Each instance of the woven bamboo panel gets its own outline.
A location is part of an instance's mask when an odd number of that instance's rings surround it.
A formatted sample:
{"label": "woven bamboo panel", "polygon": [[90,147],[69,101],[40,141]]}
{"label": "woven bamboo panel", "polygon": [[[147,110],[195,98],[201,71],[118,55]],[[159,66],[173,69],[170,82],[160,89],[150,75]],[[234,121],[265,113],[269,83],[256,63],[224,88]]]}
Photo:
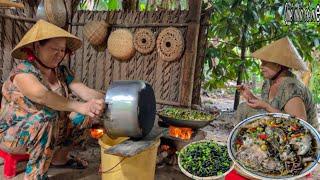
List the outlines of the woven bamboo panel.
{"label": "woven bamboo panel", "polygon": [[[13,49],[14,43],[14,38],[12,28],[13,30],[13,23],[15,22],[9,19],[4,19],[3,27],[2,28],[4,33],[3,40],[3,64],[2,68],[3,72],[2,77],[4,81],[8,76],[13,66],[13,59],[11,56],[11,50]],[[8,11],[9,10],[4,10],[7,11],[6,13],[8,13]]]}
{"label": "woven bamboo panel", "polygon": [[4,19],[1,19],[0,17],[0,40],[1,38],[0,45],[0,67],[1,67],[0,71],[0,75],[1,79],[0,80],[3,81],[2,76],[3,72],[3,68],[2,70],[4,59],[3,60],[4,46],[4,40],[3,42],[4,36]]}
{"label": "woven bamboo panel", "polygon": [[[105,90],[113,80],[144,80],[150,83],[156,91],[156,98],[169,101],[179,101],[179,91],[181,72],[181,61],[179,61],[168,63],[160,61],[156,52],[155,51],[147,55],[143,55],[137,52],[133,58],[125,62],[121,62],[115,59],[105,49],[105,53],[97,52],[88,42],[84,42],[83,49],[80,50],[73,56],[70,64],[72,69],[77,72],[77,76],[86,84],[90,87],[98,89]],[[175,11],[169,12],[165,11],[157,12],[138,12],[134,11],[122,12],[93,12],[78,11],[75,15],[73,19],[74,22],[86,22],[92,20],[98,20],[104,18],[108,20],[110,24],[138,24],[142,22],[147,23],[183,23],[188,12]],[[72,32],[81,38],[83,38],[82,27],[76,27],[72,27]],[[152,27],[151,30],[157,35],[163,28]],[[128,28],[131,32],[135,32],[136,28]],[[180,28],[181,31],[185,34],[185,28]],[[111,31],[115,30],[117,28],[113,27]]]}

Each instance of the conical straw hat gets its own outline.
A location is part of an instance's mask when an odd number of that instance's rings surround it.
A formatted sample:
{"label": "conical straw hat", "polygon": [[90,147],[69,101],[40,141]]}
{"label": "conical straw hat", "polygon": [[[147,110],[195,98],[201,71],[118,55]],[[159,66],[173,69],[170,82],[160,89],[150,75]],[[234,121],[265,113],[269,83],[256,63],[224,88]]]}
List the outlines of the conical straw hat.
{"label": "conical straw hat", "polygon": [[20,3],[12,2],[9,0],[0,0],[0,8],[4,7],[9,8],[11,7],[23,9],[24,7],[23,3]]}
{"label": "conical straw hat", "polygon": [[63,37],[67,38],[67,44],[66,46],[69,50],[74,51],[81,47],[82,43],[80,39],[61,28],[48,22],[43,20],[39,20],[24,36],[12,51],[11,53],[12,57],[19,59],[25,59],[27,58],[27,54],[24,50],[23,52],[22,49],[31,45],[35,42],[42,40],[53,38]]}
{"label": "conical straw hat", "polygon": [[256,51],[252,54],[252,57],[260,59],[264,61],[276,63],[296,70],[307,71],[307,67],[303,61],[297,50],[294,46],[290,39],[287,37],[285,37],[275,41],[268,45]]}

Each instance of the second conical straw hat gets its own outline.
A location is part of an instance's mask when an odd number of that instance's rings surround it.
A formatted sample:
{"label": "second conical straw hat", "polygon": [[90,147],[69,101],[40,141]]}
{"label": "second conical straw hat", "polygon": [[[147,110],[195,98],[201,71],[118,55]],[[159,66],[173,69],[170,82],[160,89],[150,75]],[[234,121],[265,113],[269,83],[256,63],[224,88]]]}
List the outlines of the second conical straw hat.
{"label": "second conical straw hat", "polygon": [[303,61],[297,50],[294,46],[290,39],[287,37],[285,37],[275,41],[268,45],[263,47],[252,54],[252,57],[257,58],[262,60],[279,64],[296,70],[307,71],[307,67]]}

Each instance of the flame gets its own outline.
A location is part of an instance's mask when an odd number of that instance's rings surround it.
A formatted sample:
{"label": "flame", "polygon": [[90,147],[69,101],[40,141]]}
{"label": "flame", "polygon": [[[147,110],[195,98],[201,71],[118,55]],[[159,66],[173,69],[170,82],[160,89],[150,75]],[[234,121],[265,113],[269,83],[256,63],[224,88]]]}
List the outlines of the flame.
{"label": "flame", "polygon": [[191,128],[180,127],[170,126],[169,127],[169,135],[173,137],[179,138],[184,140],[188,140],[190,139],[193,132]]}
{"label": "flame", "polygon": [[168,145],[161,145],[161,150],[164,151],[168,151],[170,148],[170,146]]}
{"label": "flame", "polygon": [[96,138],[94,139],[98,139],[103,136],[104,132],[104,130],[100,128],[92,128],[90,131],[91,137]]}

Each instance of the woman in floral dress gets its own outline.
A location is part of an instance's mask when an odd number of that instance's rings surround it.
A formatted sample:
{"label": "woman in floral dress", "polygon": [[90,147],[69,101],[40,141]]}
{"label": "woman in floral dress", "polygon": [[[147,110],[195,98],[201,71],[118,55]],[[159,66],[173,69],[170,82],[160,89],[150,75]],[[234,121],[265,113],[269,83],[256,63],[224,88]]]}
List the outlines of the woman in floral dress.
{"label": "woman in floral dress", "polygon": [[[0,117],[0,149],[13,154],[24,154],[26,153],[30,155],[25,174],[25,179],[46,179],[49,166],[53,164],[57,166],[72,165],[77,168],[86,168],[87,162],[78,158],[72,157],[67,158],[67,156],[74,145],[83,142],[85,130],[92,123],[91,119],[99,117],[103,112],[105,107],[103,99],[104,95],[97,91],[89,88],[82,83],[76,80],[67,67],[60,65],[61,62],[68,53],[73,52],[81,47],[82,43],[80,39],[66,31],[52,24],[40,19],[25,35],[16,47],[12,50],[12,58],[21,59],[21,63],[14,68],[7,79],[4,83],[2,89],[2,99]],[[69,95],[71,93],[80,97],[83,101],[78,101],[72,100]]]}

